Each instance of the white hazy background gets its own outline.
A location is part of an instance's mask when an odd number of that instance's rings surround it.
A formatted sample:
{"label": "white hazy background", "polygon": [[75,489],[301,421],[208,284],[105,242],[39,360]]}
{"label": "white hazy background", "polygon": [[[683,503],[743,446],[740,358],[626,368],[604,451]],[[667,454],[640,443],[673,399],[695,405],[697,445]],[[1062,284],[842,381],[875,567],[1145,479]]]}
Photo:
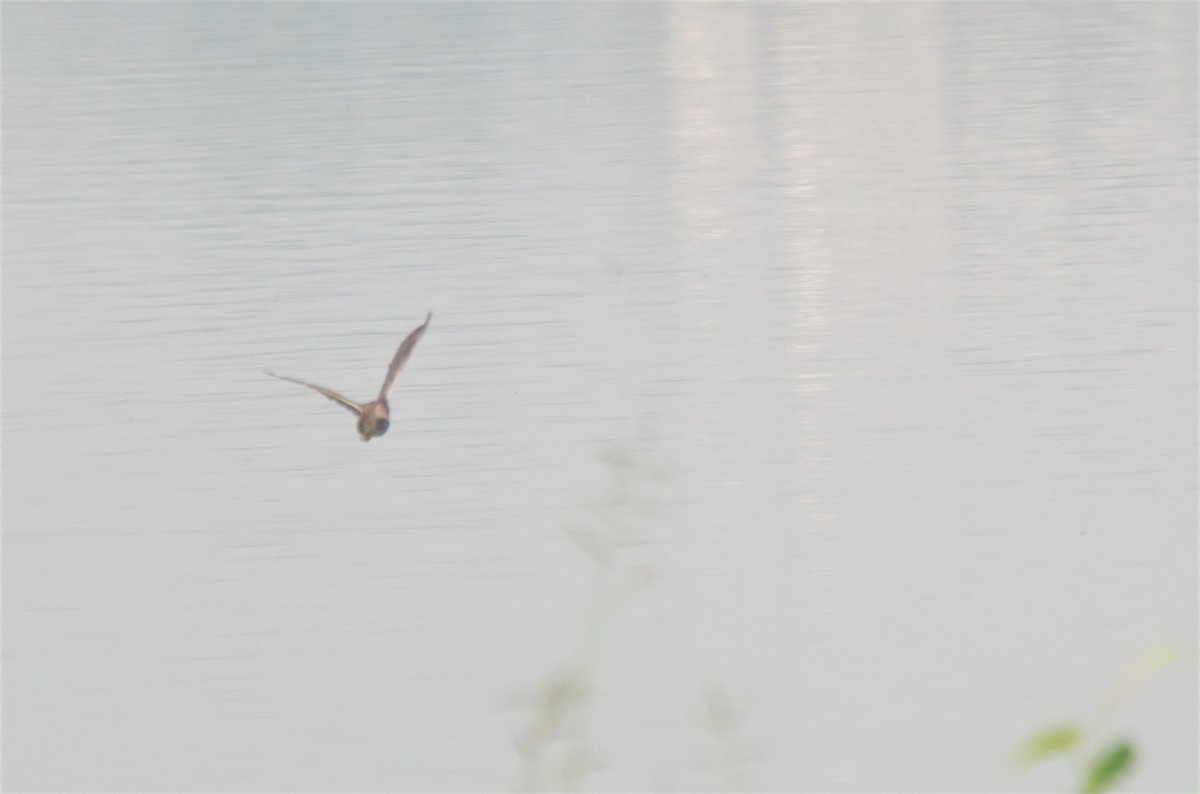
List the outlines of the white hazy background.
{"label": "white hazy background", "polygon": [[[598,643],[585,732],[585,790],[1029,791],[1073,789],[1077,771],[1062,763],[1017,772],[1011,753],[1035,729],[1096,713],[1127,665],[1160,644],[1197,645],[1196,5],[1192,3],[589,4],[5,3],[3,10],[3,785],[10,791],[479,791],[519,787],[534,691],[588,642]],[[1129,791],[1197,789],[1197,681],[1194,658],[1143,683],[1112,716],[1109,729],[1136,742],[1141,758]],[[369,400],[398,342],[432,310],[435,318],[396,387],[391,432],[364,446],[349,414],[305,389],[263,376],[265,366]],[[605,574],[575,542],[585,530],[621,540],[615,565],[645,581],[596,633],[594,601]],[[722,737],[709,721],[713,701],[735,714]]]}

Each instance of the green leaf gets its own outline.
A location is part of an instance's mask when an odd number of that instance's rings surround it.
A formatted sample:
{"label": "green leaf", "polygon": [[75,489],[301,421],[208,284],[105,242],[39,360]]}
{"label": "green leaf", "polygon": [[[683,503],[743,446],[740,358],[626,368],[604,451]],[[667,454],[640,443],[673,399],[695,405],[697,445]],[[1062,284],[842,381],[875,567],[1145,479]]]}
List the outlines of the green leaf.
{"label": "green leaf", "polygon": [[1045,729],[1033,735],[1022,745],[1017,754],[1017,762],[1024,765],[1036,763],[1050,757],[1069,753],[1079,744],[1081,737],[1081,732],[1077,725],[1069,723]]}
{"label": "green leaf", "polygon": [[1119,778],[1129,771],[1135,760],[1135,753],[1132,745],[1123,741],[1118,741],[1094,761],[1090,767],[1082,791],[1086,794],[1100,794],[1108,790],[1116,783]]}

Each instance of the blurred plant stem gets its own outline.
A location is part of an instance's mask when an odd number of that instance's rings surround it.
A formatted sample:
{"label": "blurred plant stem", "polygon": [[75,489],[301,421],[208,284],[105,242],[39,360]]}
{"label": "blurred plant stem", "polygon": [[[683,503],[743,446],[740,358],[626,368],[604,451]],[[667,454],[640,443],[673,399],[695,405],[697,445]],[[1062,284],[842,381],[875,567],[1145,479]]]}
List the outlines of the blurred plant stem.
{"label": "blurred plant stem", "polygon": [[742,741],[740,731],[741,717],[728,693],[719,686],[711,685],[705,691],[705,700],[708,731],[714,743],[713,762],[713,774],[719,791],[740,792],[749,790],[746,768],[748,755]]}
{"label": "blurred plant stem", "polygon": [[657,509],[648,487],[664,477],[661,469],[649,466],[627,447],[610,445],[597,455],[608,470],[612,481],[604,497],[585,506],[580,515],[568,523],[567,534],[595,565],[593,592],[585,612],[579,644],[573,657],[545,678],[532,697],[533,716],[517,742],[522,759],[517,788],[522,791],[573,791],[588,772],[596,768],[599,760],[588,740],[588,721],[593,690],[608,630],[619,609],[652,580],[649,566],[632,563],[627,552],[630,547],[641,543],[639,528]]}

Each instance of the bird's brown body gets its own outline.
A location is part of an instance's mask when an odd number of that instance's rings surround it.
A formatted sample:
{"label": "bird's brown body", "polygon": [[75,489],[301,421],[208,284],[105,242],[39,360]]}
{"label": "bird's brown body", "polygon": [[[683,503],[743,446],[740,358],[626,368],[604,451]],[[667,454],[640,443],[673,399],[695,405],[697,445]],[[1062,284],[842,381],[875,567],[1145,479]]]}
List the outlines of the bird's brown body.
{"label": "bird's brown body", "polygon": [[424,324],[412,331],[398,349],[391,363],[377,399],[363,404],[351,400],[331,390],[316,384],[277,374],[268,370],[263,370],[270,376],[308,387],[346,408],[358,416],[357,431],[364,442],[385,434],[390,426],[390,409],[388,398],[398,374],[427,328],[433,313],[429,313]]}

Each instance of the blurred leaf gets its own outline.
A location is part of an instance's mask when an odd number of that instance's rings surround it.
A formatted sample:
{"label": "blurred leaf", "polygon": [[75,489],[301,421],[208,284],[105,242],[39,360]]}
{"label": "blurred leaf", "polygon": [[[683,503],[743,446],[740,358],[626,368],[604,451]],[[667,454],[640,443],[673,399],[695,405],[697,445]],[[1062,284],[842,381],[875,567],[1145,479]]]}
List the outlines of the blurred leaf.
{"label": "blurred leaf", "polygon": [[1047,758],[1068,753],[1077,747],[1081,738],[1081,733],[1077,725],[1070,723],[1045,729],[1033,735],[1022,745],[1017,754],[1018,763],[1027,765],[1042,761]]}
{"label": "blurred leaf", "polygon": [[571,522],[566,529],[566,533],[579,549],[589,556],[598,567],[605,567],[612,562],[613,548],[611,542],[601,537],[598,533],[579,522]]}
{"label": "blurred leaf", "polygon": [[736,732],[739,719],[738,714],[730,697],[723,689],[714,685],[710,685],[705,690],[708,722],[710,730],[713,734],[720,736],[731,735]]}
{"label": "blurred leaf", "polygon": [[1135,758],[1133,747],[1127,742],[1119,741],[1093,763],[1089,769],[1082,790],[1085,794],[1099,794],[1111,788],[1123,774],[1127,772],[1134,762]]}

